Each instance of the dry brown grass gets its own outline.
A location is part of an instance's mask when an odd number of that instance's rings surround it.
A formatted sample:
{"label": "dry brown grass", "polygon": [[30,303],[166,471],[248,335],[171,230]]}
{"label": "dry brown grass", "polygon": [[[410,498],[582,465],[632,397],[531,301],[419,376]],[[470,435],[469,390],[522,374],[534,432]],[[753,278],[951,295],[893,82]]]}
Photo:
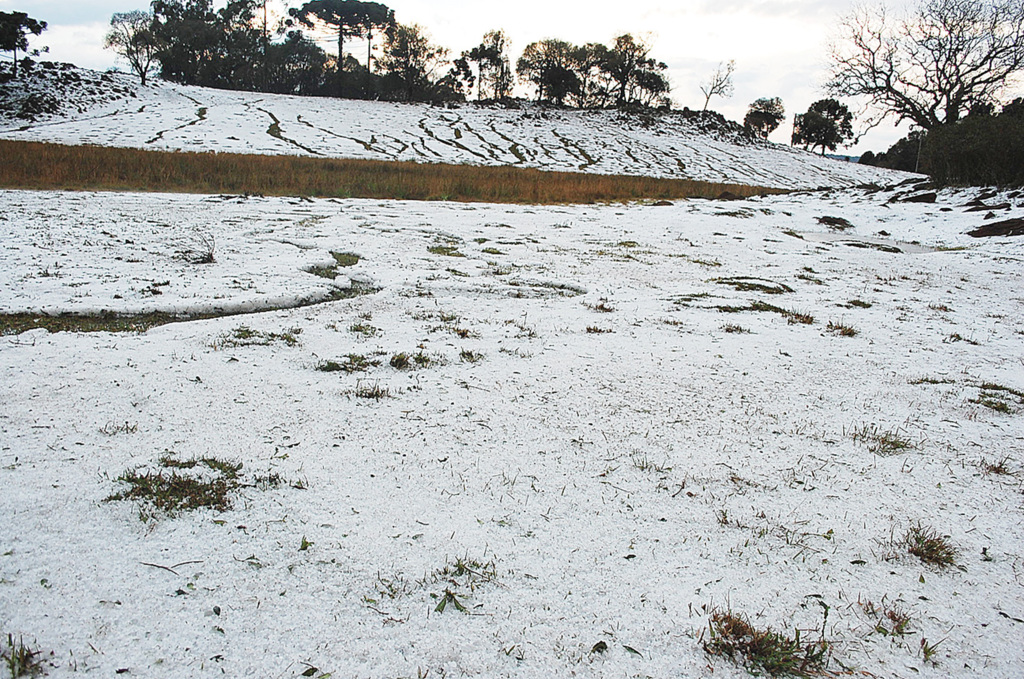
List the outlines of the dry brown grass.
{"label": "dry brown grass", "polygon": [[686,180],[542,171],[525,168],[454,165],[222,153],[169,152],[94,146],[70,146],[46,143],[0,140],[0,187],[12,189],[109,190],[279,195],[542,204],[576,203],[697,197],[714,198],[725,192],[746,197],[781,192],[777,189]]}

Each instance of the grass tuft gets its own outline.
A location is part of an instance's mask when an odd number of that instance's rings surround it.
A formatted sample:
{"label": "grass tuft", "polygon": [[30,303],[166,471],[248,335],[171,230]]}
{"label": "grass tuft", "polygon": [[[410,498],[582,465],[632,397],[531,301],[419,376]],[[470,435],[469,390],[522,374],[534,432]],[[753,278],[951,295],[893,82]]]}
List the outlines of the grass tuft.
{"label": "grass tuft", "polygon": [[591,310],[603,313],[613,313],[616,309],[612,306],[608,304],[608,300],[602,298],[596,305],[594,304],[585,303],[585,306]]}
{"label": "grass tuft", "polygon": [[363,372],[372,367],[380,366],[380,360],[368,359],[365,355],[352,353],[345,356],[343,361],[325,360],[316,365],[316,370],[323,372],[344,372],[348,373],[359,372]]}
{"label": "grass tuft", "polygon": [[436,255],[454,257],[466,257],[463,253],[458,250],[457,246],[451,245],[440,244],[427,247],[428,252]]}
{"label": "grass tuft", "polygon": [[943,536],[933,529],[917,524],[909,528],[903,538],[903,543],[909,553],[919,558],[922,562],[942,568],[955,565],[959,550],[949,541],[948,536]]}
{"label": "grass tuft", "polygon": [[245,325],[234,328],[231,332],[220,337],[214,344],[214,349],[220,349],[226,347],[267,346],[277,342],[282,342],[290,346],[295,346],[299,344],[298,335],[302,333],[302,328],[298,327],[292,328],[280,333],[267,332],[255,330]]}
{"label": "grass tuft", "polygon": [[852,441],[864,443],[872,453],[883,456],[896,454],[916,448],[915,444],[904,435],[899,428],[886,431],[881,429],[874,423],[853,428],[849,433]]}
{"label": "grass tuft", "polygon": [[805,644],[800,638],[800,631],[796,630],[793,639],[770,628],[756,629],[746,617],[727,611],[713,611],[709,623],[710,639],[702,644],[704,649],[709,655],[724,656],[743,665],[750,673],[757,675],[810,677],[824,675],[830,655],[830,645],[822,639]]}
{"label": "grass tuft", "polygon": [[859,602],[865,614],[871,617],[877,618],[874,629],[876,633],[891,637],[902,637],[910,632],[911,615],[906,610],[895,605],[890,606],[883,601],[881,605],[876,605],[871,600]]}
{"label": "grass tuft", "polygon": [[145,522],[159,514],[174,516],[184,511],[207,507],[222,512],[231,508],[231,496],[242,484],[239,474],[243,464],[227,462],[213,457],[185,460],[178,459],[166,453],[159,461],[157,470],[142,470],[138,468],[125,471],[115,480],[129,487],[104,499],[108,502],[130,500],[139,504],[139,517]]}
{"label": "grass tuft", "polygon": [[339,267],[351,267],[357,265],[361,258],[360,255],[353,253],[344,253],[332,251],[330,253]]}
{"label": "grass tuft", "polygon": [[984,460],[982,461],[981,465],[986,474],[995,475],[1014,475],[1009,466],[1009,457],[1008,455],[995,462]]}
{"label": "grass tuft", "polygon": [[732,277],[730,278],[722,278],[712,279],[716,284],[728,285],[741,292],[759,292],[767,294],[776,294],[793,293],[793,288],[784,284],[750,277]]}
{"label": "grass tuft", "polygon": [[361,398],[373,400],[380,400],[392,397],[390,390],[381,386],[376,382],[370,384],[359,381],[353,393],[357,398]]}
{"label": "grass tuft", "polygon": [[975,399],[971,399],[972,403],[978,404],[1000,413],[1009,414],[1015,413],[1020,406],[1024,406],[1024,392],[995,383],[984,383],[979,386],[979,396]]}
{"label": "grass tuft", "polygon": [[33,649],[26,645],[21,637],[16,640],[13,634],[7,634],[6,643],[0,642],[0,655],[11,679],[36,676],[44,673],[44,669],[42,664],[41,651],[37,649]]}
{"label": "grass tuft", "polygon": [[851,326],[838,322],[829,321],[827,327],[828,331],[843,337],[855,337],[859,332]]}

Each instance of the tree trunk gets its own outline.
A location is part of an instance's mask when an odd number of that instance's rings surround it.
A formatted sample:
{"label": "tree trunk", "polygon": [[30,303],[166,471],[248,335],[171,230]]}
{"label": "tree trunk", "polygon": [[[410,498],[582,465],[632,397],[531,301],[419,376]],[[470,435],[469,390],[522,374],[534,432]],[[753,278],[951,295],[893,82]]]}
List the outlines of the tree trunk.
{"label": "tree trunk", "polygon": [[337,70],[339,77],[343,69],[343,63],[344,59],[343,52],[344,36],[343,32],[344,28],[339,25],[338,46],[338,55]]}
{"label": "tree trunk", "polygon": [[344,38],[344,27],[339,25],[338,46],[338,59],[336,71],[337,83],[337,91],[339,98],[343,93],[343,85],[342,81],[343,75],[343,70],[344,54],[343,50]]}

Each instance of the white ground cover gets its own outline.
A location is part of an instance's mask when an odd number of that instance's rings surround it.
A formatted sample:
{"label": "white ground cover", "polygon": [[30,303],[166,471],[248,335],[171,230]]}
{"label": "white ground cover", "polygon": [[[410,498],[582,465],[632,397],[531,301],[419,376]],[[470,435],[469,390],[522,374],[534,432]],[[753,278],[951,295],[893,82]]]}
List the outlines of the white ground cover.
{"label": "white ground cover", "polygon": [[[614,111],[562,111],[527,105],[514,109],[467,104],[450,108],[427,105],[312,98],[187,87],[159,81],[142,88],[126,75],[108,75],[109,82],[132,90],[134,96],[110,98],[110,83],[90,84],[100,74],[78,70],[83,82],[67,84],[65,98],[77,108],[33,122],[0,116],[0,138],[169,150],[230,152],[534,167],[543,169],[695,179],[793,189],[892,182],[893,171],[836,161],[784,145],[744,140],[734,132],[706,133],[700,123],[676,113],[660,115],[622,115]],[[37,85],[44,90],[51,85],[45,80]]]}
{"label": "white ground cover", "polygon": [[[476,676],[741,677],[745,670],[702,651],[711,609],[731,609],[757,624],[832,643],[831,669],[889,677],[1019,677],[1024,669],[1024,535],[1021,486],[1024,408],[1010,392],[983,391],[986,382],[1024,391],[1021,267],[1024,238],[970,239],[964,232],[987,221],[960,208],[972,194],[945,192],[936,205],[885,203],[889,193],[834,192],[742,201],[552,207],[140,194],[1,191],[0,311],[233,311],[319,300],[350,281],[379,291],[311,306],[164,325],[140,334],[27,332],[0,338],[0,629],[44,651],[50,676],[229,676],[440,677]],[[106,502],[126,469],[154,470],[167,454],[181,461],[209,457],[240,463],[246,483],[227,512],[206,509],[142,521],[133,501]],[[955,568],[926,566],[899,543],[908,528],[932,528],[960,550]],[[905,636],[883,635],[868,603],[911,617]],[[757,301],[814,316],[813,325],[790,324],[781,313],[719,310]],[[321,372],[316,367],[353,353],[381,363],[363,372]],[[333,263],[332,251],[362,256],[332,282],[306,270]],[[213,236],[214,263],[189,263],[180,253]],[[793,290],[775,295],[725,284],[738,276]],[[427,355],[431,364],[399,371],[388,362],[398,352]],[[888,434],[912,447],[873,453],[870,432]],[[852,246],[883,231],[901,253]],[[845,217],[854,227],[838,237],[816,221],[819,216]],[[447,590],[465,610],[435,611]],[[267,343],[237,346],[242,327]],[[371,386],[390,392],[380,401],[357,396]],[[271,473],[287,481],[273,488],[252,481]],[[1005,397],[1010,413],[975,402]],[[932,663],[921,658],[923,641],[938,646]],[[828,323],[856,329],[852,338],[828,330]],[[465,257],[431,253],[435,246],[453,248]],[[1008,474],[985,469],[1003,460]]]}

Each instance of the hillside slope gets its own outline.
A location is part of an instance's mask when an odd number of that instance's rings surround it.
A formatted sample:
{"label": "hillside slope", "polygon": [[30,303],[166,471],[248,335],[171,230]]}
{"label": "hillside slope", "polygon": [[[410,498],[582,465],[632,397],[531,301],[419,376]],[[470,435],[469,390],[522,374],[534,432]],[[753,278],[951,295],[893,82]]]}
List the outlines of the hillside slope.
{"label": "hillside slope", "polygon": [[464,104],[448,108],[430,105],[310,98],[186,87],[160,81],[143,88],[125,74],[102,74],[62,65],[38,67],[27,80],[0,85],[0,138],[173,150],[233,152],[534,167],[539,169],[695,179],[792,189],[896,182],[906,177],[902,173],[844,163],[785,146],[745,139],[734,123],[678,112],[635,115],[611,111],[558,110],[527,104],[517,108]]}

